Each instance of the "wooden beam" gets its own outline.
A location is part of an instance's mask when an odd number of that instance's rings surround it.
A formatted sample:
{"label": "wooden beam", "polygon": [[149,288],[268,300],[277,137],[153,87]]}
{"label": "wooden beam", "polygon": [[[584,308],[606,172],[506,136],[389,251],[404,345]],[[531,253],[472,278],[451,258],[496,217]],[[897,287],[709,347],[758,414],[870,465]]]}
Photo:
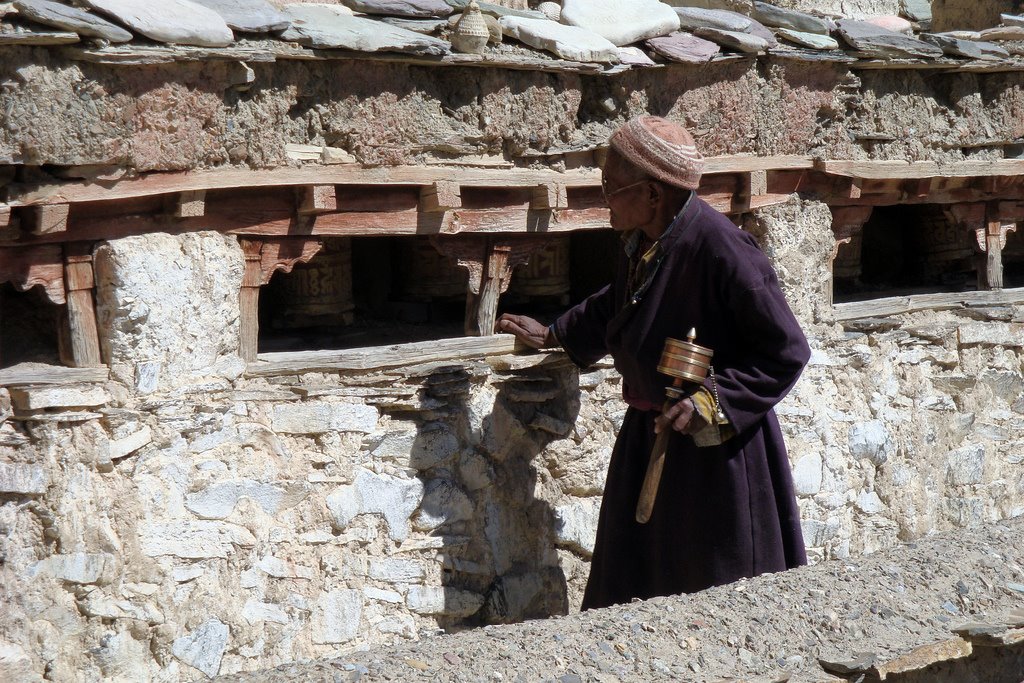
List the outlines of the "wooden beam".
{"label": "wooden beam", "polygon": [[360,372],[432,362],[461,360],[526,350],[512,335],[498,334],[486,337],[466,337],[373,347],[326,351],[270,353],[259,354],[257,361],[249,364],[246,372],[248,376],[258,377],[301,374],[311,372],[354,371]]}
{"label": "wooden beam", "polygon": [[533,190],[530,204],[530,208],[536,210],[555,210],[568,208],[567,189],[564,184],[556,183],[546,183],[536,186]]}
{"label": "wooden beam", "polygon": [[242,248],[244,260],[243,278],[239,293],[240,314],[239,319],[239,356],[248,363],[256,360],[258,349],[259,325],[259,297],[260,287],[263,283],[262,253],[263,240],[241,239],[240,244]]}
{"label": "wooden beam", "polygon": [[310,185],[298,189],[299,198],[297,212],[303,216],[317,215],[337,210],[336,190],[334,185]]}
{"label": "wooden beam", "polygon": [[94,288],[95,284],[91,246],[76,243],[67,245],[65,256],[65,279],[67,291],[67,306],[71,363],[74,367],[97,367],[102,365],[94,297]]}
{"label": "wooden beam", "polygon": [[988,205],[983,226],[974,229],[977,244],[983,255],[979,262],[978,274],[979,286],[994,290],[1003,289],[1003,274],[1002,251],[1005,247],[1008,233],[1016,230],[1016,224],[1012,222],[1005,222],[999,218],[999,202],[994,202]]}
{"label": "wooden beam", "polygon": [[1024,159],[1003,159],[987,161],[960,161],[942,165],[932,161],[909,162],[899,161],[843,161],[817,160],[814,165],[815,169],[832,175],[857,177],[867,179],[913,179],[933,177],[1015,176],[1024,174]]}
{"label": "wooden beam", "polygon": [[29,214],[30,218],[28,226],[30,233],[37,235],[60,233],[66,233],[68,229],[68,220],[70,209],[70,204],[65,203],[61,204],[46,204],[33,207]]}
{"label": "wooden beam", "polygon": [[1024,288],[954,293],[938,293],[888,297],[864,301],[834,304],[833,310],[836,322],[863,318],[882,317],[924,310],[945,310],[984,306],[1024,304]]}
{"label": "wooden beam", "polygon": [[433,213],[446,211],[462,207],[461,189],[458,183],[447,181],[437,181],[421,189],[419,208],[420,211]]}
{"label": "wooden beam", "polygon": [[109,377],[109,371],[107,367],[77,368],[54,366],[43,367],[33,366],[17,365],[0,370],[0,386],[43,385],[77,384],[95,382],[105,382]]}
{"label": "wooden beam", "polygon": [[205,200],[206,190],[199,189],[182,192],[177,196],[173,213],[176,218],[185,218],[200,217],[205,215]]}

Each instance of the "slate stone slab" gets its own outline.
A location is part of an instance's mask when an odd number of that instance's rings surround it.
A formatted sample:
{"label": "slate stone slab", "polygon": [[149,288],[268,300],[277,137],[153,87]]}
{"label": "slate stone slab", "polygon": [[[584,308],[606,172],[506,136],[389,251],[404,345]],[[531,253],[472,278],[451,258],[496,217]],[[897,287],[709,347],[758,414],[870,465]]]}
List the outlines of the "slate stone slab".
{"label": "slate stone slab", "polygon": [[679,18],[681,29],[689,31],[699,28],[714,28],[737,32],[746,32],[752,24],[751,18],[737,15],[727,11],[689,7],[675,7],[674,10]]}
{"label": "slate stone slab", "polygon": [[451,6],[443,0],[341,0],[341,3],[356,12],[367,14],[414,18],[443,18],[451,14],[453,10]]}
{"label": "slate stone slab", "polygon": [[111,43],[122,43],[130,41],[134,36],[123,28],[83,10],[48,0],[16,0],[14,5],[19,15],[40,24],[74,32],[80,35],[105,39]]}
{"label": "slate stone slab", "polygon": [[1005,41],[1019,41],[1024,40],[1024,26],[1005,26],[986,29],[979,32],[980,39],[988,41],[994,40]]}
{"label": "slate stone slab", "polygon": [[290,23],[286,17],[266,0],[191,0],[217,12],[225,21],[229,27],[237,31],[249,33],[263,33],[282,30],[288,27]]}
{"label": "slate stone slab", "polygon": [[617,50],[621,64],[632,66],[652,66],[656,64],[644,51],[637,47],[619,47]]}
{"label": "slate stone slab", "polygon": [[583,62],[618,63],[619,59],[616,46],[604,37],[580,27],[564,25],[546,19],[533,19],[510,16],[506,16],[499,19],[504,34],[519,40],[532,47],[550,52],[563,59]]}
{"label": "slate stone slab", "polygon": [[888,58],[937,58],[943,56],[943,51],[934,45],[897,33],[886,30],[865,22],[841,18],[837,23],[837,29],[843,40],[856,49],[873,56]]}
{"label": "slate stone slab", "polygon": [[780,28],[776,30],[776,35],[796,45],[803,47],[820,50],[835,50],[839,48],[839,44],[837,40],[827,35],[823,35],[792,30],[784,28]]}
{"label": "slate stone slab", "polygon": [[159,42],[208,47],[226,47],[234,41],[233,33],[218,13],[189,0],[161,0],[157,3],[150,0],[83,0],[89,7],[113,18],[136,32]]}
{"label": "slate stone slab", "polygon": [[[499,19],[505,16],[515,16],[536,19],[547,19],[546,15],[540,11],[528,10],[522,10],[506,7],[492,3],[484,2],[478,2],[478,6],[483,14],[492,16]],[[463,11],[469,5],[469,0],[446,0],[447,3],[457,11]]]}
{"label": "slate stone slab", "polygon": [[1001,47],[993,43],[963,40],[943,34],[921,34],[919,38],[942,49],[947,54],[975,59],[1000,59],[1009,58],[1009,53]]}
{"label": "slate stone slab", "polygon": [[617,46],[625,46],[645,39],[669,34],[679,29],[679,19],[673,9],[658,0],[563,0],[560,22],[572,26],[583,28],[604,37]]}
{"label": "slate stone slab", "polygon": [[755,1],[753,17],[767,26],[782,28],[805,33],[828,35],[831,29],[831,24],[826,20],[806,13],[779,7],[768,3]]}
{"label": "slate stone slab", "polygon": [[704,64],[720,53],[720,46],[716,43],[696,36],[690,33],[681,31],[662,37],[653,38],[646,41],[646,45],[657,54],[671,61],[690,64]]}
{"label": "slate stone slab", "polygon": [[284,7],[284,12],[292,25],[281,34],[281,39],[295,42],[318,49],[344,49],[362,52],[396,52],[427,55],[442,55],[450,52],[450,44],[442,40],[377,21],[337,11],[334,7],[327,5],[313,5],[295,4]]}
{"label": "slate stone slab", "polygon": [[379,21],[394,26],[422,34],[436,34],[449,25],[449,20],[445,19],[410,19],[395,17],[380,17]]}
{"label": "slate stone slab", "polygon": [[1008,26],[1017,26],[1024,27],[1024,16],[1016,15],[1005,14],[1001,14],[1001,20],[1003,25]]}
{"label": "slate stone slab", "polygon": [[703,28],[695,30],[695,34],[699,37],[708,39],[721,45],[744,53],[755,54],[765,52],[769,47],[768,42],[757,36],[747,33],[727,31],[711,28]]}
{"label": "slate stone slab", "polygon": [[932,18],[931,0],[901,0],[901,14],[911,20],[920,23],[924,23],[931,22]]}
{"label": "slate stone slab", "polygon": [[[19,30],[12,31],[0,30],[0,45],[36,45],[40,46],[72,44],[80,41],[79,35],[73,32],[57,31],[34,31],[18,27]],[[3,24],[0,29],[8,29],[9,25]]]}

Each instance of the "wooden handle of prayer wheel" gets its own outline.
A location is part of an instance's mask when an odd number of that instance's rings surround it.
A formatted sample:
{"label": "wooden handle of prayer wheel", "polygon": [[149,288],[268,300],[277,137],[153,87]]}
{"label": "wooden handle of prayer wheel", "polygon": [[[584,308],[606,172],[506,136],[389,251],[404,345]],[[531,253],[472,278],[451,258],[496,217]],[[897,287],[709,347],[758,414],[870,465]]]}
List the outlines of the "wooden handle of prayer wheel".
{"label": "wooden handle of prayer wheel", "polygon": [[669,437],[673,430],[669,427],[658,433],[651,455],[636,509],[635,518],[638,523],[644,524],[650,519],[660,483]]}

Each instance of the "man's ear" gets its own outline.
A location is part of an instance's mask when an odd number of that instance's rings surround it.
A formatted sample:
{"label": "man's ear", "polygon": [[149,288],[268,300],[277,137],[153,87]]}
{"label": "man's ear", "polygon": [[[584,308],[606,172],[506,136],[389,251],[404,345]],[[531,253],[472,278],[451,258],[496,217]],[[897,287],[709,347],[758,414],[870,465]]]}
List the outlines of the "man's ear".
{"label": "man's ear", "polygon": [[658,182],[648,181],[648,202],[651,207],[656,207],[664,198],[664,189]]}

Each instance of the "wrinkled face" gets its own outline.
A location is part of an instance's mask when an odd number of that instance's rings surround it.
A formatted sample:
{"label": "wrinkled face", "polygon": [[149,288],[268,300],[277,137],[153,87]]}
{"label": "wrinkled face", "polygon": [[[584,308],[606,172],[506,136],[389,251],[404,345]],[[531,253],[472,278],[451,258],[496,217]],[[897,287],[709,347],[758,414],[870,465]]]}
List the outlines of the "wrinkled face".
{"label": "wrinkled face", "polygon": [[602,172],[602,186],[606,203],[610,210],[610,221],[612,228],[618,231],[626,231],[640,228],[648,224],[653,219],[654,209],[652,202],[652,187],[654,183],[650,179],[637,180],[638,174],[615,150],[609,150]]}

